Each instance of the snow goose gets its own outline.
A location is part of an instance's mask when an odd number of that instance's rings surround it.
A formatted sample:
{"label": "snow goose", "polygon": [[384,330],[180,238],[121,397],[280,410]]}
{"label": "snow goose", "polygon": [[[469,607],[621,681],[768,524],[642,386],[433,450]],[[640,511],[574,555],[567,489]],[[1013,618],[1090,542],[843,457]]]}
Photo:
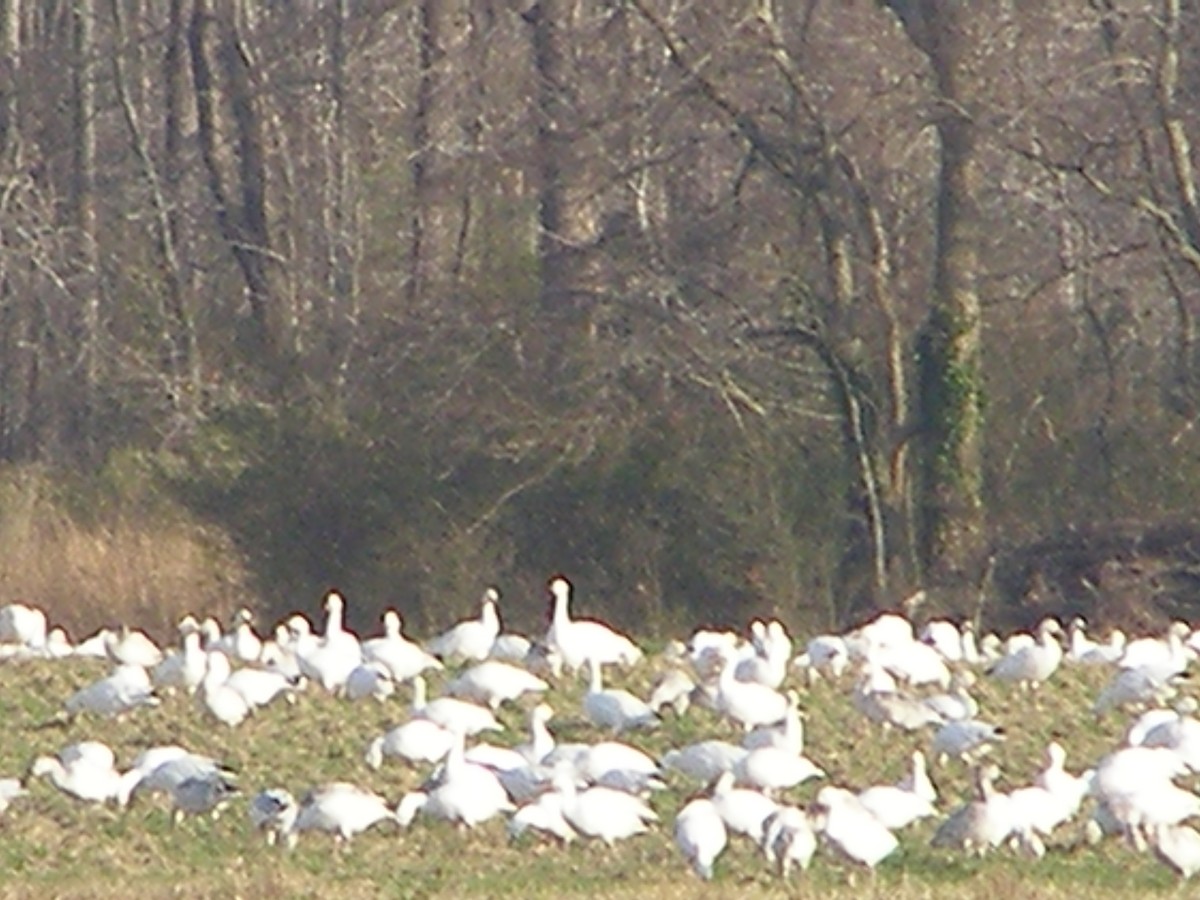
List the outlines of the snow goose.
{"label": "snow goose", "polygon": [[998,771],[994,765],[976,767],[974,771],[974,796],[940,824],[931,841],[933,847],[963,850],[971,854],[981,856],[991,849],[1000,846],[1014,831],[1014,822],[1009,797],[995,790],[994,783]]}
{"label": "snow goose", "polygon": [[1050,792],[1065,809],[1064,821],[1074,815],[1078,810],[1090,787],[1090,772],[1078,776],[1066,770],[1066,750],[1056,741],[1051,741],[1046,747],[1046,766],[1036,775],[1034,783]]}
{"label": "snow goose", "polygon": [[341,691],[346,698],[352,701],[371,698],[381,701],[385,700],[395,692],[395,684],[387,667],[377,662],[365,662],[355,667],[349,674]]}
{"label": "snow goose", "polygon": [[298,633],[295,651],[300,668],[304,675],[320,684],[331,693],[342,687],[349,675],[362,661],[361,645],[357,637],[343,627],[345,600],[336,592],[330,592],[325,599],[326,621],[324,633],[319,639],[305,641]]}
{"label": "snow goose", "polygon": [[268,845],[273,846],[284,836],[292,832],[299,812],[299,806],[294,797],[289,791],[279,788],[271,788],[260,792],[248,803],[248,813],[255,830],[265,832]]}
{"label": "snow goose", "polygon": [[346,841],[380,822],[397,821],[397,813],[389,807],[381,796],[347,782],[330,782],[312,789],[302,799],[292,825],[286,836],[288,846],[293,848],[300,832],[318,830],[333,834],[338,841]]}
{"label": "snow goose", "polygon": [[[123,785],[124,791],[117,799],[120,806],[126,806],[136,797],[160,792],[174,795],[181,784],[190,779],[227,781],[232,788],[232,772],[209,757],[192,753],[177,745],[166,745],[150,748],[140,754],[129,771]],[[198,804],[199,796],[192,798]]]}
{"label": "snow goose", "polygon": [[109,659],[106,644],[113,632],[109,629],[103,628],[75,644],[73,656],[90,659]]}
{"label": "snow goose", "polygon": [[565,667],[572,671],[579,671],[589,659],[601,664],[618,664],[631,667],[644,654],[629,638],[601,622],[588,619],[572,619],[570,613],[571,585],[565,578],[557,577],[550,582],[550,590],[553,596],[552,620],[544,641],[547,646],[560,655]]}
{"label": "snow goose", "polygon": [[554,790],[543,790],[520,807],[510,816],[507,828],[510,837],[515,839],[531,829],[554,838],[562,844],[569,844],[579,835],[565,818],[562,809],[563,796]]}
{"label": "snow goose", "polygon": [[898,848],[898,841],[891,831],[860,803],[851,791],[827,784],[818,791],[813,807],[818,832],[848,859],[872,869]]}
{"label": "snow goose", "polygon": [[749,751],[745,748],[722,740],[710,739],[667,751],[662,758],[663,767],[675,770],[689,778],[705,783],[711,783],[723,773],[733,771],[735,766]]}
{"label": "snow goose", "polygon": [[1097,765],[1089,788],[1138,850],[1145,849],[1146,829],[1159,824],[1173,825],[1200,814],[1200,797],[1174,784],[1173,780],[1187,773],[1187,767],[1173,751],[1166,748],[1134,747],[1119,749],[1107,755]]}
{"label": "snow goose", "polygon": [[422,675],[412,677],[412,713],[414,717],[427,719],[452,732],[469,736],[473,736],[484,731],[501,731],[503,727],[490,710],[477,704],[451,697],[441,697],[428,701],[426,682]]}
{"label": "snow goose", "polygon": [[816,851],[818,843],[812,817],[805,811],[793,806],[781,806],[764,823],[763,850],[770,863],[777,866],[781,877],[785,879],[789,878],[793,866],[798,864],[802,870],[807,870]]}
{"label": "snow goose", "polygon": [[1023,644],[1007,653],[987,670],[990,676],[1000,681],[1015,683],[1023,688],[1037,688],[1054,674],[1063,659],[1063,649],[1058,637],[1062,632],[1061,626],[1055,619],[1045,619],[1039,626],[1036,640],[1032,643]]}
{"label": "snow goose", "polygon": [[397,611],[389,609],[382,614],[383,635],[369,639],[362,644],[362,657],[365,662],[379,663],[386,666],[395,682],[403,682],[429,669],[443,669],[442,663],[418,644],[404,637],[402,619]]}
{"label": "snow goose", "polygon": [[735,677],[737,658],[726,654],[717,684],[716,707],[718,711],[748,731],[757,726],[773,725],[783,721],[788,713],[789,701],[785,695],[763,684],[738,681]]}
{"label": "snow goose", "polygon": [[1190,627],[1183,621],[1174,621],[1168,627],[1162,638],[1145,637],[1128,642],[1118,664],[1122,669],[1148,669],[1164,677],[1175,675],[1185,670],[1193,654],[1184,641],[1190,633]]}
{"label": "snow goose", "polygon": [[863,659],[871,650],[892,646],[906,646],[915,641],[915,635],[911,621],[900,613],[889,612],[880,614],[872,620],[852,631],[845,638],[847,646],[853,658]]}
{"label": "snow goose", "polygon": [[1165,702],[1177,693],[1176,683],[1181,674],[1150,667],[1120,668],[1099,693],[1091,709],[1098,718],[1112,709],[1126,707],[1136,707]]}
{"label": "snow goose", "polygon": [[426,647],[430,653],[443,660],[481,661],[488,657],[500,632],[501,627],[498,612],[499,592],[490,586],[485,592],[481,601],[481,612],[479,618],[462,621],[429,641]]}
{"label": "snow goose", "polygon": [[711,799],[700,797],[690,801],[679,811],[674,822],[673,833],[676,844],[697,876],[707,881],[712,879],[714,862],[727,845],[727,832],[723,821]]}
{"label": "snow goose", "polygon": [[526,663],[533,648],[533,642],[523,635],[512,633],[502,633],[497,636],[487,656],[492,659],[517,663]]}
{"label": "snow goose", "polygon": [[65,710],[69,717],[89,712],[104,717],[118,717],[138,707],[159,705],[160,699],[154,695],[150,677],[144,668],[134,665],[119,665],[111,674],[76,691],[65,703]]}
{"label": "snow goose", "polygon": [[808,641],[805,652],[793,660],[793,666],[804,670],[810,684],[817,678],[823,676],[835,680],[839,679],[851,662],[850,651],[844,638],[837,635],[818,635]]}
{"label": "snow goose", "polygon": [[212,650],[207,653],[207,670],[198,695],[201,704],[217,720],[231,728],[240,725],[251,713],[253,706],[241,692],[227,684],[233,670],[228,658],[221,650]]}
{"label": "snow goose", "polygon": [[1164,747],[1173,750],[1193,772],[1200,772],[1200,721],[1172,710],[1172,717],[1160,722],[1147,730],[1140,744],[1149,747]]}
{"label": "snow goose", "polygon": [[724,772],[715,780],[710,798],[728,831],[746,836],[757,845],[761,846],[766,820],[780,807],[775,801],[756,790],[735,787],[735,777],[733,772]]}
{"label": "snow goose", "polygon": [[190,776],[173,784],[169,791],[173,808],[172,818],[177,825],[185,815],[203,815],[210,814],[215,819],[219,817],[221,811],[231,798],[238,793],[238,788],[219,771]]}
{"label": "snow goose", "polygon": [[949,721],[974,718],[979,712],[979,704],[969,692],[969,687],[974,678],[967,670],[954,672],[951,679],[950,688],[947,692],[933,695],[925,698],[922,702],[937,714],[942,720]]}
{"label": "snow goose", "polygon": [[856,706],[868,716],[871,720],[883,725],[885,729],[896,728],[907,731],[916,731],[929,726],[943,725],[943,718],[937,711],[922,700],[891,692],[879,692],[857,697]]}
{"label": "snow goose", "polygon": [[912,640],[905,644],[893,643],[871,649],[869,658],[892,674],[898,681],[909,686],[936,685],[944,688],[949,685],[951,674],[946,662],[936,649],[920,641]]}
{"label": "snow goose", "polygon": [[170,651],[166,656],[151,672],[151,681],[156,689],[168,691],[175,689],[181,689],[190,695],[195,693],[203,679],[207,669],[207,658],[201,644],[201,635],[196,624],[189,618],[180,623],[181,647],[177,650]]}
{"label": "snow goose", "polygon": [[603,741],[593,744],[563,744],[556,747],[543,760],[545,764],[556,767],[564,762],[570,765],[578,776],[586,783],[610,787],[630,793],[641,793],[662,788],[659,766],[652,758],[638,748],[616,741]]}
{"label": "snow goose", "polygon": [[646,802],[638,797],[620,790],[598,785],[579,791],[571,766],[560,763],[555,767],[552,783],[561,800],[563,817],[581,836],[598,839],[610,847],[617,841],[647,832],[649,823],[658,821],[658,817]]}
{"label": "snow goose", "polygon": [[681,668],[671,667],[658,675],[654,680],[647,703],[651,709],[661,716],[663,708],[671,707],[677,716],[683,716],[690,706],[693,694],[697,688],[696,683],[690,675]]}
{"label": "snow goose", "polygon": [[27,792],[18,778],[8,777],[4,778],[0,778],[0,814],[4,813],[13,800],[26,795]]}
{"label": "snow goose", "polygon": [[826,772],[805,756],[774,746],[767,746],[751,750],[734,764],[733,772],[738,783],[761,791],[765,795],[772,798],[780,791],[788,790],[808,780],[825,777]]}
{"label": "snow goose", "polygon": [[531,764],[541,764],[555,748],[555,740],[550,732],[547,724],[553,716],[553,709],[545,702],[539,704],[530,711],[528,718],[530,737],[529,741],[516,747]]}
{"label": "snow goose", "polygon": [[758,726],[745,734],[741,743],[744,748],[751,750],[763,747],[777,747],[797,755],[803,752],[803,728],[799,706],[799,695],[795,690],[789,690],[786,695],[788,702],[787,712],[781,724]]}
{"label": "snow goose", "polygon": [[57,756],[41,756],[34,760],[29,773],[31,778],[47,777],[61,791],[78,799],[94,803],[115,802],[128,792],[127,784],[141,778],[141,772],[122,773],[117,770],[113,751],[104,744],[96,741],[85,741],[65,747]]}
{"label": "snow goose", "polygon": [[549,683],[517,665],[490,658],[461,673],[447,685],[446,690],[448,694],[486,705],[495,712],[503,703],[514,701],[526,693],[543,693],[549,689]]}
{"label": "snow goose", "polygon": [[871,786],[859,792],[857,796],[860,803],[891,831],[899,830],[919,820],[934,815],[936,811],[931,801],[915,791],[889,784]]}
{"label": "snow goose", "polygon": [[281,623],[276,626],[273,637],[264,641],[258,665],[262,668],[282,673],[295,683],[299,684],[304,677],[294,650],[294,639],[287,623]]}
{"label": "snow goose", "polygon": [[[272,668],[262,668],[255,666],[246,666],[230,672],[223,684],[239,693],[252,708],[265,706],[280,698],[293,702],[299,686],[299,678],[289,676],[282,671]],[[219,669],[225,665],[218,662]]]}
{"label": "snow goose", "polygon": [[124,625],[116,632],[109,632],[105,638],[105,649],[110,661],[117,665],[137,666],[149,670],[163,661],[164,653],[143,631],[133,630]]}
{"label": "snow goose", "polygon": [[593,658],[586,661],[589,669],[589,687],[582,700],[583,710],[588,719],[599,728],[618,734],[629,729],[656,727],[659,721],[657,713],[645,702],[628,691],[620,689],[605,689],[602,684],[601,665]]}
{"label": "snow goose", "polygon": [[934,648],[947,663],[957,663],[964,662],[963,643],[963,635],[958,626],[946,619],[937,619],[927,622],[920,632],[919,640],[923,643]]}
{"label": "snow goose", "polygon": [[47,643],[47,618],[42,610],[25,604],[15,603],[0,607],[0,644],[8,644],[19,645],[28,649],[39,649]]}
{"label": "snow goose", "polygon": [[1179,824],[1158,824],[1149,829],[1147,837],[1149,844],[1157,858],[1177,873],[1182,879],[1187,880],[1200,871],[1200,833],[1190,826]]}
{"label": "snow goose", "polygon": [[365,762],[373,769],[379,769],[386,757],[398,757],[410,763],[437,763],[443,761],[454,741],[453,733],[428,719],[415,718],[392,729],[371,741],[364,756]]}
{"label": "snow goose", "polygon": [[788,664],[792,651],[792,643],[781,623],[775,620],[765,624],[756,620],[751,627],[753,652],[739,661],[735,669],[735,676],[738,680],[758,682],[772,688],[778,689],[786,677]]}
{"label": "snow goose", "polygon": [[896,785],[902,789],[913,793],[932,804],[936,804],[938,800],[937,790],[928,774],[926,758],[922,750],[915,750],[911,755],[911,764],[910,771]]}
{"label": "snow goose", "polygon": [[503,813],[515,811],[515,807],[496,774],[486,767],[470,762],[466,759],[462,734],[457,733],[442,767],[419,791],[411,792],[402,799],[397,815],[401,825],[408,825],[418,811],[459,824],[469,828]]}
{"label": "snow goose", "polygon": [[953,757],[969,761],[987,751],[994,742],[1005,739],[1005,732],[1001,727],[975,719],[946,722],[934,735],[931,747],[931,752],[934,758],[940,761]]}

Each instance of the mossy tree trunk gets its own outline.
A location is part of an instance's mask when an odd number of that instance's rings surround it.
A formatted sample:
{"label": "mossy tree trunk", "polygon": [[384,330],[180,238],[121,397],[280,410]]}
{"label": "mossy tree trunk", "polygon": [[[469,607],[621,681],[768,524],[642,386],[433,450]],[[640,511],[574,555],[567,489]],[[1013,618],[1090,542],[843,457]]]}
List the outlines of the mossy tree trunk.
{"label": "mossy tree trunk", "polygon": [[900,19],[910,39],[928,58],[934,82],[940,154],[936,203],[936,246],[930,310],[918,341],[920,442],[922,549],[927,573],[935,582],[976,578],[985,543],[983,489],[983,395],[981,381],[981,313],[977,279],[981,220],[978,202],[982,174],[977,145],[978,134],[970,115],[973,99],[974,43],[969,26],[974,13],[954,0],[924,0],[914,3],[887,3]]}

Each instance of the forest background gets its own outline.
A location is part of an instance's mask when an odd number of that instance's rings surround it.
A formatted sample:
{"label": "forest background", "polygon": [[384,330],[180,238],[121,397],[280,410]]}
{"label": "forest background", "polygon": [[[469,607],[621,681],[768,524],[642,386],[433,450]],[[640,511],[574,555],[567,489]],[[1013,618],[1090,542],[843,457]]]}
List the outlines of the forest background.
{"label": "forest background", "polygon": [[646,632],[777,615],[799,630],[839,626],[918,595],[921,614],[980,618],[999,628],[1052,612],[1136,628],[1195,613],[1200,600],[1200,347],[1200,197],[1193,145],[1200,127],[1200,14],[1185,0],[874,0],[0,0],[0,599],[36,602],[75,634],[130,619],[165,636],[184,611],[224,614],[248,604],[268,623],[285,609],[316,611],[327,587],[343,590],[359,629],[395,605],[417,633],[470,612],[485,585],[499,585],[509,625],[537,629],[553,572],[575,580],[579,609]]}

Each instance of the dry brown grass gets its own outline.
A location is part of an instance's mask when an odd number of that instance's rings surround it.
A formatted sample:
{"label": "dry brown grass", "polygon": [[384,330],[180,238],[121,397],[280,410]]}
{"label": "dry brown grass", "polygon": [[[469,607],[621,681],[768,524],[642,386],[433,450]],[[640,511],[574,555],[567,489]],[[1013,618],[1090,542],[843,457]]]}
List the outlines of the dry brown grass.
{"label": "dry brown grass", "polygon": [[201,610],[221,617],[247,602],[246,573],[228,539],[158,500],[153,507],[119,498],[99,498],[86,516],[72,512],[57,495],[54,483],[38,469],[23,468],[0,473],[0,602],[29,601],[46,610],[52,623],[62,625],[76,639],[115,622],[133,622],[161,638],[173,638],[175,624],[185,612]]}

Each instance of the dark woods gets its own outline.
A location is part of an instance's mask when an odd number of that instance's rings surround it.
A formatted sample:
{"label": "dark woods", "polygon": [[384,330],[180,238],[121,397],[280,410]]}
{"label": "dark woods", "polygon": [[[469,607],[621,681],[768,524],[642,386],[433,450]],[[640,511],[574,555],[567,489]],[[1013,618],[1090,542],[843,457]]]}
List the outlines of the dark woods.
{"label": "dark woods", "polygon": [[[505,586],[504,614],[518,626],[544,615],[546,575],[566,570],[578,585],[580,607],[648,624],[737,622],[768,612],[814,628],[857,617],[926,588],[926,610],[1010,621],[1049,610],[1148,622],[1195,611],[1193,514],[1200,486],[1195,321],[1200,294],[1200,202],[1193,155],[1200,90],[1200,18],[1181,1],[1003,4],[983,16],[956,2],[663,3],[658,0],[381,0],[269,3],[223,0],[0,0],[0,453],[8,484],[0,498],[7,593],[40,589],[14,548],[30,477],[75,526],[103,536],[183,520],[206,549],[207,597],[294,609],[337,583],[365,619],[387,603],[439,624],[469,607],[486,582]],[[143,605],[181,601],[192,575],[175,587],[120,581]]]}

